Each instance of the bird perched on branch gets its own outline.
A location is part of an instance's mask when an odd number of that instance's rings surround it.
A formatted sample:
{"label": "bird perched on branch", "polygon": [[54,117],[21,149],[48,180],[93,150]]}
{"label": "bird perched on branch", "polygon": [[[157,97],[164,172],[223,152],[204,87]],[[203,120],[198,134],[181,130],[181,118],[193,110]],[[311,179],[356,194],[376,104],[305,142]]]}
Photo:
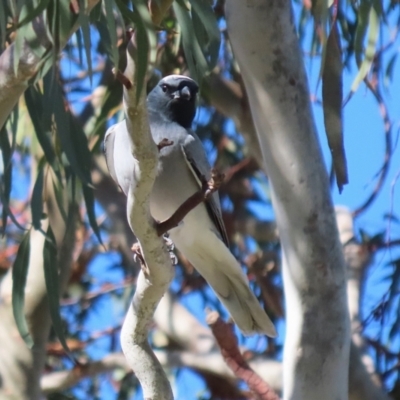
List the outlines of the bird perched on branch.
{"label": "bird perched on branch", "polygon": [[[196,110],[196,99],[198,87],[195,81],[187,77],[178,75],[170,75],[161,80],[147,97],[147,106],[151,133],[156,145],[166,139],[174,143],[161,148],[159,155],[158,174],[153,187],[150,199],[150,209],[153,217],[160,221],[168,219],[186,199],[198,191],[201,186],[203,176],[208,180],[211,174],[211,168],[207,160],[201,141],[191,129]],[[229,312],[243,334],[263,333],[273,337],[276,333],[274,326],[249,287],[248,281],[239,264],[229,249],[227,236],[223,222],[218,194],[214,192],[207,200],[190,211],[179,225],[170,231],[170,237],[176,246],[194,266],[210,285]],[[132,155],[131,142],[124,120],[108,129],[105,139],[105,154],[110,174],[126,195],[134,178],[135,160]]]}

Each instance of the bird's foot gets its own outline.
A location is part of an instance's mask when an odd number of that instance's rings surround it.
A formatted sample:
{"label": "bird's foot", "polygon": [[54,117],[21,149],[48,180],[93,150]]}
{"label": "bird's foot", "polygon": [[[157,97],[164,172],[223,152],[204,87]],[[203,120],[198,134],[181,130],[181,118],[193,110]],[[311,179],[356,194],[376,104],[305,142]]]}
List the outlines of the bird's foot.
{"label": "bird's foot", "polygon": [[157,145],[158,150],[160,151],[165,147],[166,147],[170,146],[174,144],[174,142],[166,138],[165,138],[161,140]]}
{"label": "bird's foot", "polygon": [[206,198],[219,189],[224,180],[225,176],[225,175],[217,170],[217,169],[213,168],[211,171],[211,178],[207,181],[206,185],[207,185],[205,193]]}
{"label": "bird's foot", "polygon": [[169,234],[167,233],[166,232],[163,236],[164,241],[165,243],[171,259],[172,265],[176,265],[178,261],[177,257],[174,252],[175,246],[173,242],[169,237]]}

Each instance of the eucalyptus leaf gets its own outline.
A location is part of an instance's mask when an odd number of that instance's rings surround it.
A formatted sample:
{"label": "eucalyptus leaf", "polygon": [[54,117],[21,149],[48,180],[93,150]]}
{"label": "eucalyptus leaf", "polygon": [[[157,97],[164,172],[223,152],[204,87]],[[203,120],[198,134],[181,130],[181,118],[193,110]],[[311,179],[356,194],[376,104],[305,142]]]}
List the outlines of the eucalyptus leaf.
{"label": "eucalyptus leaf", "polygon": [[25,295],[25,289],[27,278],[30,255],[30,230],[24,236],[22,241],[19,246],[16,258],[13,265],[12,272],[13,285],[12,290],[12,305],[13,313],[17,328],[21,336],[29,348],[32,348],[33,344],[34,344],[27,325],[24,309]]}
{"label": "eucalyptus leaf", "polygon": [[327,41],[325,57],[322,75],[322,89],[323,105],[324,121],[329,147],[331,151],[338,189],[342,193],[343,185],[348,183],[347,165],[343,139],[342,105],[343,95],[343,88],[342,73],[343,69],[342,54],[340,43],[340,38],[336,22],[332,27],[330,34]]}
{"label": "eucalyptus leaf", "polygon": [[[207,49],[208,55],[208,59],[209,69],[212,70],[216,65],[218,60],[219,52],[221,41],[221,35],[218,26],[218,22],[211,6],[211,3],[201,0],[190,0],[192,8],[192,19],[194,20],[193,16],[196,14],[203,25],[204,29],[207,34],[208,38],[207,48],[202,45],[203,52]],[[197,31],[195,29],[198,38]]]}
{"label": "eucalyptus leaf", "polygon": [[44,176],[44,159],[38,164],[38,172],[36,180],[33,189],[31,199],[31,204],[32,224],[35,230],[41,230],[41,222],[43,214],[43,198]]}
{"label": "eucalyptus leaf", "polygon": [[44,270],[44,274],[50,313],[55,333],[63,347],[67,355],[69,355],[73,360],[73,357],[65,339],[63,322],[60,315],[59,303],[60,299],[59,284],[59,275],[57,265],[58,265],[57,258],[57,247],[55,238],[50,224],[46,234],[46,238],[43,250]]}
{"label": "eucalyptus leaf", "polygon": [[47,161],[54,169],[56,157],[51,140],[51,115],[48,115],[47,119],[43,114],[45,106],[43,103],[43,95],[35,88],[37,87],[30,85],[25,92],[25,102],[36,133],[37,138],[46,158]]}
{"label": "eucalyptus leaf", "polygon": [[88,71],[91,85],[92,83],[93,71],[92,67],[91,52],[91,37],[90,32],[89,17],[86,13],[87,5],[87,0],[79,0],[79,4],[80,4],[79,8],[80,12],[79,13],[79,22],[83,36],[83,42],[85,50],[86,58],[88,66]]}
{"label": "eucalyptus leaf", "polygon": [[172,5],[182,31],[182,41],[186,59],[192,78],[199,82],[208,71],[208,67],[207,62],[201,49],[194,31],[193,24],[189,13],[183,0],[176,0]]}
{"label": "eucalyptus leaf", "polygon": [[89,223],[92,229],[100,243],[103,245],[103,242],[102,242],[100,230],[98,225],[97,222],[95,214],[95,203],[93,190],[90,186],[83,185],[82,189],[83,191],[84,198],[87,212]]}
{"label": "eucalyptus leaf", "polygon": [[12,183],[12,165],[11,161],[12,155],[11,147],[7,131],[5,124],[0,131],[0,148],[2,153],[3,165],[3,173],[1,177],[1,201],[3,206],[2,213],[2,235],[4,235],[7,223],[8,211],[9,207],[10,195]]}
{"label": "eucalyptus leaf", "polygon": [[110,0],[104,0],[105,9],[106,13],[106,16],[108,31],[110,35],[111,43],[111,57],[114,64],[116,68],[118,68],[119,60],[119,53],[117,43],[116,25],[115,20],[113,6],[113,2]]}
{"label": "eucalyptus leaf", "polygon": [[373,62],[376,51],[376,46],[378,38],[379,32],[379,18],[377,13],[374,7],[371,7],[369,13],[369,29],[367,41],[367,47],[366,47],[364,60],[362,62],[358,72],[351,86],[351,91],[346,101],[356,92],[358,88],[360,83],[364,80],[369,72]]}

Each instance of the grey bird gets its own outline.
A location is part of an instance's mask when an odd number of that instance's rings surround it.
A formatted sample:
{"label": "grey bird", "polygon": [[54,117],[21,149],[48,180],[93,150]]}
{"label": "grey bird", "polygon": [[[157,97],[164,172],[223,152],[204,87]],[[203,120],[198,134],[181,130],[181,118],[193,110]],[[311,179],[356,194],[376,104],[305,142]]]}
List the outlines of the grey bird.
{"label": "grey bird", "polygon": [[[201,185],[201,177],[210,178],[211,170],[201,141],[191,129],[196,110],[197,83],[188,77],[179,75],[171,75],[162,79],[147,97],[147,105],[150,128],[154,143],[159,144],[164,138],[173,141],[172,145],[162,148],[159,154],[158,174],[150,196],[150,209],[153,217],[157,220],[162,221],[170,217],[185,200],[198,191]],[[276,336],[274,325],[260,305],[256,297],[249,287],[248,281],[238,262],[229,250],[227,236],[223,222],[218,194],[214,193],[208,200],[190,211],[180,224],[169,232],[170,237],[175,245],[207,281],[226,308],[241,331],[246,335],[262,333],[272,337]],[[125,120],[109,128],[106,134],[104,143],[107,165],[112,177],[126,195],[134,177],[135,162],[130,149],[131,144]]]}

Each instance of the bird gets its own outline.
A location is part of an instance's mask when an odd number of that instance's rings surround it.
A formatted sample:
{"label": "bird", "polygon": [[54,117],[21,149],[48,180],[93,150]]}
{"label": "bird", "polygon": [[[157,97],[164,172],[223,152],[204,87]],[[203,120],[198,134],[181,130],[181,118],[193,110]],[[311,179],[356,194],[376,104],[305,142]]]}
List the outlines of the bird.
{"label": "bird", "polygon": [[[196,112],[196,100],[199,86],[193,79],[182,75],[169,75],[160,80],[148,95],[146,101],[150,131],[156,145],[165,139],[173,143],[160,149],[156,178],[150,196],[150,210],[153,217],[159,221],[167,220],[184,201],[200,189],[204,177],[208,180],[211,175],[211,168],[201,141],[191,128]],[[208,283],[227,310],[238,327],[244,335],[263,334],[272,337],[276,336],[275,327],[249,286],[249,282],[240,265],[230,250],[227,234],[223,222],[219,196],[216,191],[206,200],[190,211],[177,226],[169,231],[169,237],[177,248],[190,262]],[[134,178],[135,161],[131,149],[131,143],[125,119],[107,129],[104,141],[104,149],[107,166],[112,177],[127,196]]]}

